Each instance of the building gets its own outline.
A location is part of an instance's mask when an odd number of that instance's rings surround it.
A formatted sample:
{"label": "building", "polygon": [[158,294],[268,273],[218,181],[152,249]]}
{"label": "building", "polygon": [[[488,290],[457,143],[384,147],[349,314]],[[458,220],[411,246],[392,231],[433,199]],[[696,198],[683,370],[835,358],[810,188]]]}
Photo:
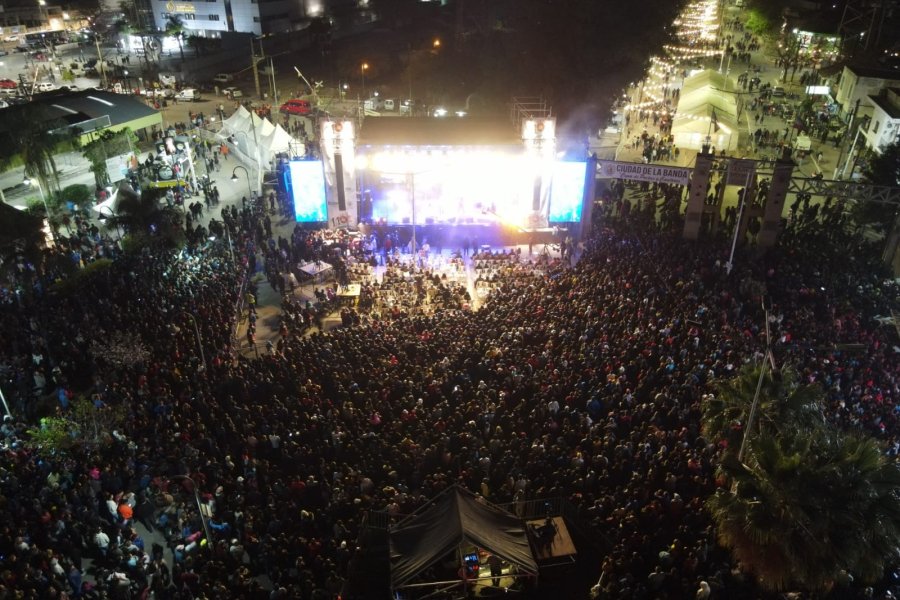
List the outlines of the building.
{"label": "building", "polygon": [[160,30],[165,30],[170,17],[175,16],[181,20],[188,35],[198,35],[206,37],[219,37],[222,32],[232,32],[251,33],[258,35],[286,32],[294,30],[296,23],[307,16],[307,3],[285,0],[203,0],[198,2],[178,0],[146,0],[150,5],[156,27]]}
{"label": "building", "polygon": [[843,70],[835,98],[841,109],[841,116],[848,121],[855,112],[857,119],[866,116],[873,116],[873,106],[870,101],[871,96],[877,96],[885,89],[889,87],[900,87],[900,71],[877,67],[853,65],[846,65]]}
{"label": "building", "polygon": [[878,96],[869,96],[868,100],[873,105],[873,112],[867,128],[863,133],[868,148],[880,153],[885,146],[900,140],[900,87],[885,88]]}
{"label": "building", "polygon": [[83,144],[89,142],[100,132],[105,130],[116,131],[129,127],[140,139],[148,139],[153,130],[162,128],[162,114],[134,96],[95,90],[86,90],[75,92],[53,92],[35,95],[31,103],[3,109],[3,117],[0,121],[0,145],[8,132],[2,124],[15,122],[19,115],[27,113],[34,104],[39,104],[45,109],[48,119],[61,121],[70,127],[79,129],[82,133],[81,140]]}
{"label": "building", "polygon": [[60,30],[65,29],[68,18],[68,13],[64,11],[62,7],[58,5],[51,6],[44,1],[30,0],[5,0],[0,7],[0,33],[7,35],[38,31],[44,29]]}

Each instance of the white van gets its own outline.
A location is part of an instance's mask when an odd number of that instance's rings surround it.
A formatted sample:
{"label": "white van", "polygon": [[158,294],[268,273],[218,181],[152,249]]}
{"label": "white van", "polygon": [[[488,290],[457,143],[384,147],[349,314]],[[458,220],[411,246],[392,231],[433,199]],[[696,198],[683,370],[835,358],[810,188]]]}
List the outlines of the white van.
{"label": "white van", "polygon": [[228,83],[232,82],[234,78],[232,74],[220,73],[214,76],[213,81],[217,83]]}
{"label": "white van", "polygon": [[178,92],[175,96],[176,100],[187,101],[198,101],[200,97],[199,91],[194,88],[185,88]]}
{"label": "white van", "polygon": [[385,99],[383,102],[383,109],[386,111],[392,111],[396,110],[396,104],[395,100],[391,99]]}

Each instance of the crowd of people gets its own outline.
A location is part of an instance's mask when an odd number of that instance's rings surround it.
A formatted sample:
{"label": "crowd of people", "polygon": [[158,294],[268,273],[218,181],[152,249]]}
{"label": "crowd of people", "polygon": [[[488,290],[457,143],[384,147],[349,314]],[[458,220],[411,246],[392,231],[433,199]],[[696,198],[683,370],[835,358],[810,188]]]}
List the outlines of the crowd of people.
{"label": "crowd of people", "polygon": [[[821,383],[829,416],[843,426],[863,428],[898,453],[896,360],[891,330],[873,318],[890,312],[897,293],[863,252],[837,252],[859,242],[808,226],[761,260],[740,255],[736,272],[726,276],[723,246],[692,245],[623,215],[596,229],[574,267],[557,259],[538,269],[492,269],[491,292],[478,310],[464,310],[460,303],[378,319],[347,319],[333,331],[287,332],[277,347],[253,360],[235,352],[233,328],[242,275],[260,262],[317,257],[317,236],[298,231],[290,242],[265,239],[263,203],[227,221],[239,255],[234,265],[223,243],[206,243],[172,255],[138,254],[120,258],[74,294],[50,294],[3,308],[3,380],[15,417],[4,422],[0,597],[133,597],[152,591],[157,598],[334,598],[348,576],[364,510],[407,515],[452,483],[463,485],[493,502],[565,497],[611,550],[596,568],[601,598],[692,598],[699,586],[722,598],[751,598],[761,594],[719,548],[701,502],[715,490],[716,441],[702,438],[699,427],[700,403],[714,380],[732,376],[743,364],[759,358],[764,346],[760,288],[772,305],[773,349],[779,363],[795,367],[807,381]],[[124,419],[99,443],[56,454],[30,447],[26,428],[36,417],[68,412],[81,394],[98,410],[124,409]],[[164,531],[170,549],[155,547],[138,533],[148,524]],[[93,559],[96,571],[85,575],[84,557]],[[206,532],[197,504],[210,514]]]}

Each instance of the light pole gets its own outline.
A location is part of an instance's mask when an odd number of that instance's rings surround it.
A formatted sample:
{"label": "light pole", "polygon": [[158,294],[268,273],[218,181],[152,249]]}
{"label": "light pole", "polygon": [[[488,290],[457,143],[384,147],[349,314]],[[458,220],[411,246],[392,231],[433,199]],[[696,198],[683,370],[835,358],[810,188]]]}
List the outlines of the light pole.
{"label": "light pole", "polygon": [[368,63],[364,62],[361,65],[361,74],[362,92],[363,100],[367,99],[366,98],[365,83],[365,74],[369,67]]}
{"label": "light pole", "polygon": [[[42,202],[44,206],[48,223],[50,220],[51,214],[42,185],[39,180],[30,178],[26,176],[23,180],[23,184],[26,186],[36,185],[40,192]],[[54,243],[56,240],[56,234],[51,224],[50,228]]]}
{"label": "light pole", "polygon": [[202,340],[199,329],[198,324],[194,316],[186,311],[182,311],[182,314],[186,316],[192,323],[193,326],[197,344],[200,357],[203,367],[204,371],[208,370],[207,369],[205,355],[202,344]]}
{"label": "light pole", "polygon": [[213,553],[212,539],[210,535],[206,517],[197,489],[197,484],[189,475],[175,475],[172,479],[185,479],[191,483],[193,492],[199,513],[201,521],[207,541],[207,546],[210,553]]}
{"label": "light pole", "polygon": [[[252,128],[254,140],[254,154],[253,158],[256,164],[257,175],[261,177],[261,160],[255,126],[255,122],[252,123]],[[249,150],[249,137],[245,131],[238,130],[233,133],[236,135],[243,135],[245,140],[245,145]],[[256,113],[251,113],[252,118]],[[249,185],[249,173],[248,175],[248,187]]]}
{"label": "light pole", "polygon": [[247,180],[248,190],[248,200],[252,200],[252,191],[249,176],[249,172],[244,166],[238,165],[234,167],[231,179],[232,182],[237,182],[239,179],[236,173],[238,169],[243,170]]}

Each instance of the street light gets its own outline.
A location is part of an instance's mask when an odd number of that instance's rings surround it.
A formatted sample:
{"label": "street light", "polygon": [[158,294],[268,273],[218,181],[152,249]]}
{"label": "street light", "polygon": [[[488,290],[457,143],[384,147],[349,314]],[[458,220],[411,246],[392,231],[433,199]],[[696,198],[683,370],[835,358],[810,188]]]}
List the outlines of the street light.
{"label": "street light", "polygon": [[362,92],[363,98],[364,100],[366,95],[365,88],[365,74],[369,67],[368,63],[364,62],[361,65],[361,72]]}
{"label": "street light", "polygon": [[248,200],[252,200],[252,191],[249,176],[249,172],[244,166],[238,165],[234,167],[231,179],[232,182],[237,182],[239,179],[236,173],[238,169],[242,170],[246,176],[248,188]]}
{"label": "street light", "polygon": [[213,551],[212,538],[211,538],[206,518],[200,498],[197,489],[197,484],[189,475],[175,475],[172,479],[185,479],[191,483],[192,485],[193,492],[200,516],[201,522],[206,536],[208,549],[211,554]]}
{"label": "street light", "polygon": [[[43,203],[48,221],[50,220],[51,216],[50,211],[43,188],[39,180],[30,178],[26,175],[22,182],[26,186],[36,185],[40,192],[42,203]],[[52,236],[55,242],[56,236],[52,226],[50,228]]]}

